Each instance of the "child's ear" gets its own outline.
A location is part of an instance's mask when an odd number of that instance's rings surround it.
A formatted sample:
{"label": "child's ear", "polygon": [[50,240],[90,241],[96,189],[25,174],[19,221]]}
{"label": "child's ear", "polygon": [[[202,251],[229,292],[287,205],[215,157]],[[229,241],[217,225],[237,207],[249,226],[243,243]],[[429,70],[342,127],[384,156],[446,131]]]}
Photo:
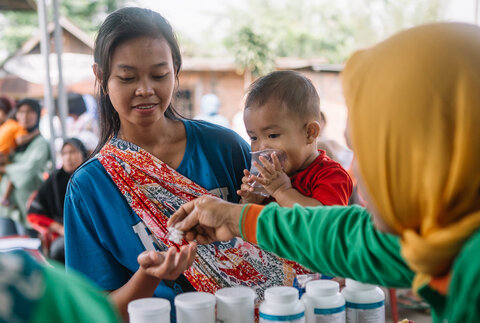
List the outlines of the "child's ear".
{"label": "child's ear", "polygon": [[307,143],[310,144],[316,142],[316,140],[320,133],[320,126],[319,122],[315,121],[311,121],[306,124]]}

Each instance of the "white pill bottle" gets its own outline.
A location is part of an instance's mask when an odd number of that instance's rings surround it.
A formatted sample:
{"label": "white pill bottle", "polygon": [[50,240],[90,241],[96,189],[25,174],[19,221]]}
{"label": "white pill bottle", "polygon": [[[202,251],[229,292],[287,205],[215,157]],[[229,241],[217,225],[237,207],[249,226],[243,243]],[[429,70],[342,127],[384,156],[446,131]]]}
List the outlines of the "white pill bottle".
{"label": "white pill bottle", "polygon": [[362,323],[366,322],[371,323],[385,323],[385,294],[380,288],[374,285],[361,283],[347,278],[346,281],[346,286],[342,291],[342,295],[344,296],[346,303],[346,323]]}
{"label": "white pill bottle", "polygon": [[345,311],[345,300],[340,291],[338,282],[330,280],[315,280],[307,283],[306,286],[306,292],[302,297],[302,301],[305,306],[305,311],[306,323],[345,323],[346,318]]}
{"label": "white pill bottle", "polygon": [[160,298],[141,298],[128,303],[129,323],[170,323],[170,310],[171,308],[170,303],[168,300]]}
{"label": "white pill bottle", "polygon": [[206,292],[188,292],[176,296],[174,301],[176,309],[177,323],[215,323],[215,309],[216,299],[214,295]]}
{"label": "white pill bottle", "polygon": [[305,323],[305,308],[303,304],[299,299],[299,294],[297,289],[293,287],[281,286],[275,287],[268,288],[265,292],[265,299],[260,306],[259,311],[259,323]]}
{"label": "white pill bottle", "polygon": [[251,288],[245,287],[229,287],[227,288],[222,288],[215,293],[217,308],[217,323],[254,323],[254,311],[255,307],[254,302],[257,294]]}

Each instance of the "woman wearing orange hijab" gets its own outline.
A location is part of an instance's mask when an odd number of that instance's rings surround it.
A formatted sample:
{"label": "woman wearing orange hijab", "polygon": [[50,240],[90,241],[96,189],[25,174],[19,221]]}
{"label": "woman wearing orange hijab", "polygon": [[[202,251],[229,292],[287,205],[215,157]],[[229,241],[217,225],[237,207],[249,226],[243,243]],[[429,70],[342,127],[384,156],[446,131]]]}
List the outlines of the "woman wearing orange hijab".
{"label": "woman wearing orange hijab", "polygon": [[480,30],[478,26],[456,23],[438,23],[414,28],[395,35],[371,48],[355,53],[347,63],[343,75],[344,92],[349,111],[348,138],[356,156],[355,171],[368,205],[369,212],[358,206],[347,207],[281,208],[274,203],[264,207],[255,205],[234,205],[209,198],[201,198],[184,205],[170,220],[170,224],[186,232],[187,239],[196,239],[201,243],[214,240],[225,240],[237,234],[280,256],[294,260],[316,271],[389,287],[412,287],[431,306],[434,322],[480,322],[480,229]]}

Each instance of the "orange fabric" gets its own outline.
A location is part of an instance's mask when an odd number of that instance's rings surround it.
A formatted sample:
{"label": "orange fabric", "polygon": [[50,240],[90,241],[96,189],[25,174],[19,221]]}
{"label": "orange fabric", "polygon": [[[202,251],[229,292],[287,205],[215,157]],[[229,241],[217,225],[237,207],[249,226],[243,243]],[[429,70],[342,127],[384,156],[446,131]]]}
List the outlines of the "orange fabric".
{"label": "orange fabric", "polygon": [[430,287],[435,290],[439,292],[440,294],[445,295],[447,294],[449,283],[450,283],[451,275],[449,272],[448,274],[440,277],[433,277],[429,284]]}
{"label": "orange fabric", "polygon": [[253,204],[248,204],[244,210],[242,217],[241,229],[242,235],[244,239],[252,243],[257,244],[256,234],[257,222],[258,217],[265,206]]}
{"label": "orange fabric", "polygon": [[0,153],[9,154],[12,149],[16,147],[16,143],[15,139],[19,137],[27,134],[27,131],[23,127],[19,125],[17,121],[9,119],[3,123],[0,127]]}

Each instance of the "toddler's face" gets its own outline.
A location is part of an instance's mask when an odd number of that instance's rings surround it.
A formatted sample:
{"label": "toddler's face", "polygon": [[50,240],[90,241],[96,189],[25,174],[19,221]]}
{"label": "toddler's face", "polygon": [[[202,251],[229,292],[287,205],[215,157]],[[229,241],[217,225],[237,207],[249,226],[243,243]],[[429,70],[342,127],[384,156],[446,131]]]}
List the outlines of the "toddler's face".
{"label": "toddler's face", "polygon": [[250,138],[252,151],[256,151],[266,149],[277,149],[286,152],[286,160],[284,166],[284,170],[289,176],[294,174],[297,171],[306,167],[306,163],[311,153],[311,146],[308,145],[306,124],[275,100],[271,100],[260,106],[247,107],[244,112],[244,121],[247,133]]}

